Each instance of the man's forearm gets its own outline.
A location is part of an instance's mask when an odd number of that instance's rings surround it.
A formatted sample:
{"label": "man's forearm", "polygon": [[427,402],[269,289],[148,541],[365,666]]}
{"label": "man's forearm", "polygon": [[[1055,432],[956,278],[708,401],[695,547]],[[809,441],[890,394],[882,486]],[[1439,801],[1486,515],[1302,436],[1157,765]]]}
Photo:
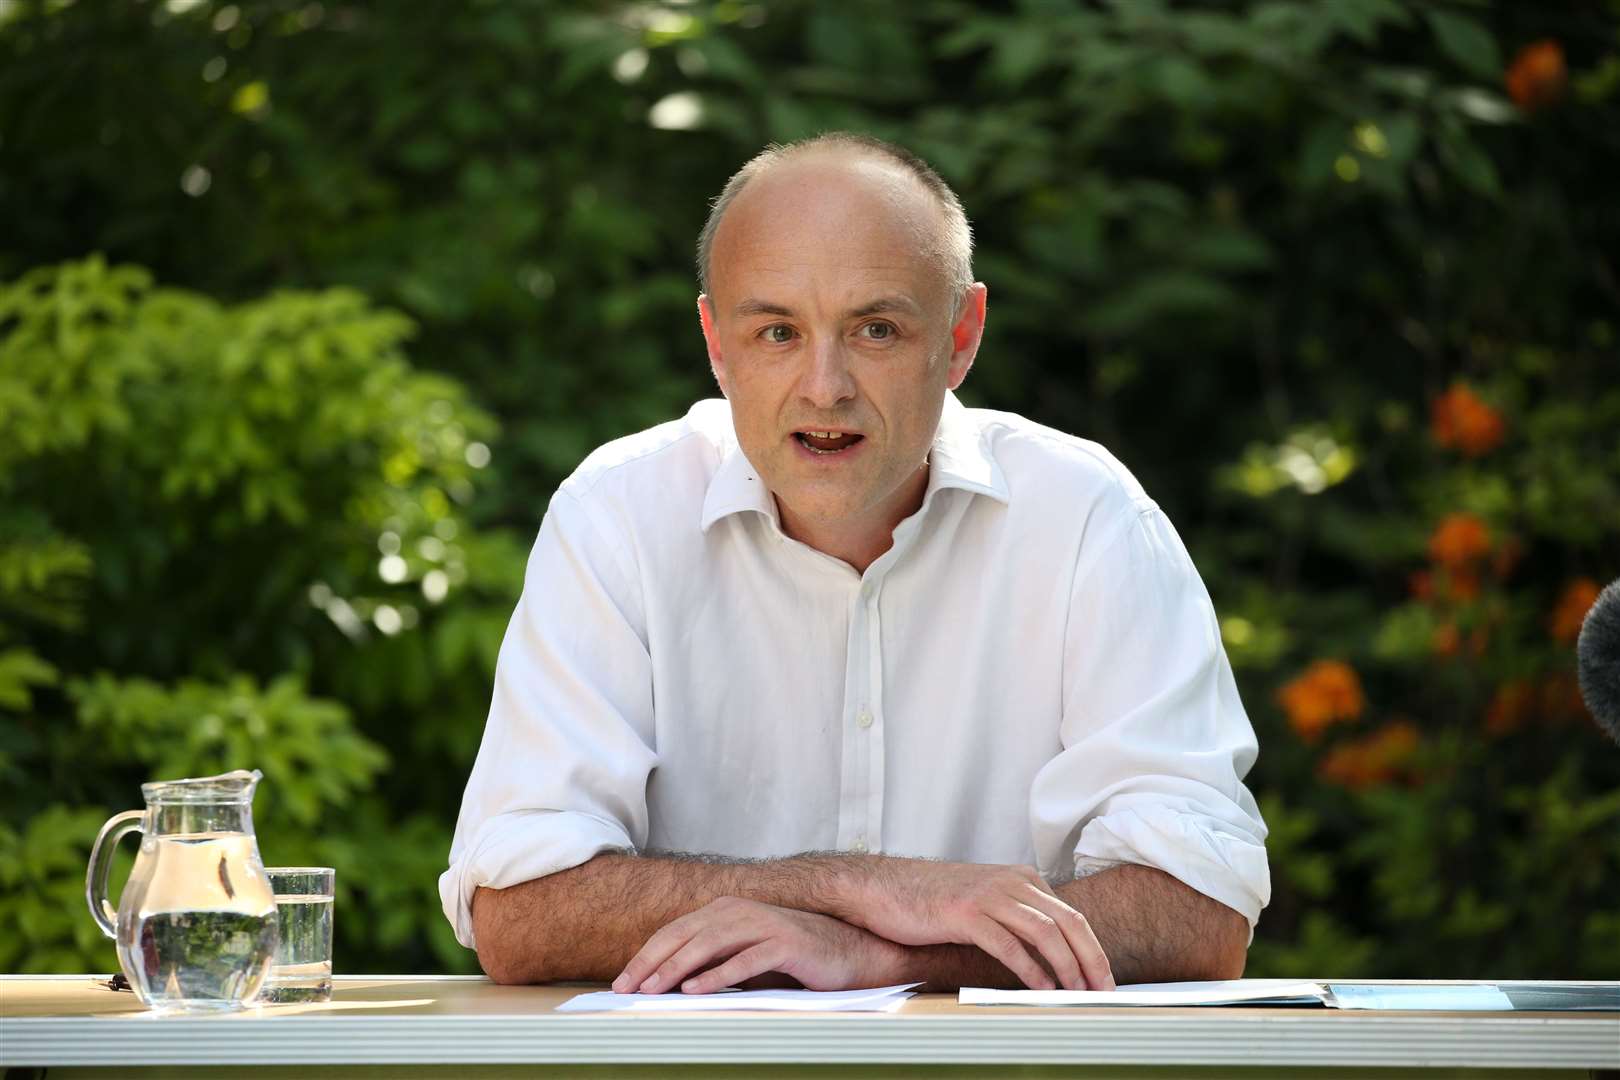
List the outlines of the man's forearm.
{"label": "man's forearm", "polygon": [[[1157,869],[1128,863],[1054,887],[1059,897],[1085,915],[1107,956],[1116,984],[1240,978],[1244,968],[1249,932],[1246,918]],[[913,965],[905,978],[925,981],[927,991],[948,991],[967,985],[1018,989],[1022,984],[1009,970],[981,951],[966,945],[921,946],[908,951]]]}
{"label": "man's forearm", "polygon": [[1237,979],[1243,974],[1250,934],[1248,920],[1237,911],[1201,893],[1158,868],[1127,863],[1056,887],[1059,896],[1089,917],[1108,956],[1118,983]]}
{"label": "man's forearm", "polygon": [[[496,982],[519,983],[573,979],[611,981],[649,937],[665,925],[721,897],[731,896],[838,917],[865,926],[865,908],[876,891],[901,892],[917,861],[873,855],[814,854],[756,861],[604,853],[577,867],[503,890],[479,889],[474,897],[473,920],[480,962]],[[1158,870],[1132,865],[1118,867],[1056,887],[1057,896],[1085,915],[1109,959],[1116,983],[1231,978],[1241,975],[1249,930],[1243,917]],[[1018,986],[1020,981],[1003,965],[971,945],[914,945],[908,952],[915,966],[910,976],[942,991],[965,985]]]}
{"label": "man's forearm", "polygon": [[810,854],[771,860],[728,860],[694,856],[603,853],[576,867],[505,889],[477,889],[472,910],[478,957],[487,974],[502,984],[565,980],[611,981],[648,938],[666,924],[721,897],[732,896],[819,913],[834,913],[842,907],[837,895],[846,856]]}

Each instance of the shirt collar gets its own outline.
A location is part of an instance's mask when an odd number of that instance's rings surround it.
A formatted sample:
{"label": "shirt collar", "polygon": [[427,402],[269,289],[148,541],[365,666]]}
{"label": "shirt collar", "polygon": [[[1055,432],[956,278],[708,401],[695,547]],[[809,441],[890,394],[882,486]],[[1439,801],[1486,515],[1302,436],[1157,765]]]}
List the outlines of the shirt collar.
{"label": "shirt collar", "polygon": [[703,506],[700,527],[706,533],[714,522],[731,514],[749,510],[756,511],[775,522],[777,513],[773,497],[734,437],[725,441],[721,464],[709,483]]}
{"label": "shirt collar", "polygon": [[979,423],[951,392],[947,392],[939,428],[930,453],[930,476],[925,502],[940,488],[953,487],[988,496],[1004,504],[1010,502],[1010,493],[1000,466],[989,452]]}
{"label": "shirt collar", "polygon": [[[940,423],[929,456],[930,476],[924,499],[925,506],[939,489],[953,487],[988,496],[1006,504],[1010,497],[1002,470],[986,448],[980,427],[953,393],[947,392]],[[700,526],[705,533],[715,521],[734,513],[753,510],[776,522],[778,513],[773,497],[735,439],[727,439],[720,466],[707,487]]]}

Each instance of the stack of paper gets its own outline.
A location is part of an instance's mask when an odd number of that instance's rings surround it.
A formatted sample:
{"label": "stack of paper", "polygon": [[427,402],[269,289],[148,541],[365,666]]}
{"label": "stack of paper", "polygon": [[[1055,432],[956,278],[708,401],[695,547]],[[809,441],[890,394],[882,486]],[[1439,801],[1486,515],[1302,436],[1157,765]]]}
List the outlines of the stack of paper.
{"label": "stack of paper", "polygon": [[1325,1004],[1325,990],[1322,984],[1306,981],[1254,979],[1217,982],[1188,982],[1127,985],[1113,991],[1027,990],[1001,990],[982,988],[961,988],[958,1003],[968,1005],[1080,1006],[1180,1006],[1246,1004]]}
{"label": "stack of paper", "polygon": [[582,993],[557,1007],[558,1012],[623,1011],[716,1011],[739,1010],[796,1011],[861,1011],[894,1012],[912,995],[916,982],[872,989],[821,992],[805,990],[724,991],[713,994],[691,995],[679,993],[655,994],[620,994],[609,992]]}
{"label": "stack of paper", "polygon": [[1319,1005],[1342,1009],[1433,1010],[1453,1011],[1574,1010],[1620,1010],[1620,983],[1484,982],[1400,981],[1354,982],[1247,979],[1243,980],[1126,985],[1114,991],[1045,991],[962,988],[959,1004],[1092,1007],[1117,1006],[1295,1005]]}

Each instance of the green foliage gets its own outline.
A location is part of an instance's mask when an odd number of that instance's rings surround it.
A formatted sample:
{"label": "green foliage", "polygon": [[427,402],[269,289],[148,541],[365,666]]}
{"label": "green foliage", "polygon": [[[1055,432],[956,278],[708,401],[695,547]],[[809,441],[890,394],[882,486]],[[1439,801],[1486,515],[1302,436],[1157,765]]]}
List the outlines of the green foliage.
{"label": "green foliage", "polygon": [[6,899],[0,907],[0,967],[8,971],[100,971],[114,968],[109,944],[85,908],[85,872],[91,844],[107,815],[96,808],[52,805],[39,809],[19,831],[8,824],[0,824],[0,884]]}
{"label": "green foliage", "polygon": [[75,681],[68,688],[79,726],[96,751],[110,762],[139,764],[153,777],[211,775],[237,769],[257,768],[278,781],[264,793],[262,820],[286,819],[289,823],[307,828],[318,823],[325,814],[340,814],[357,791],[367,790],[374,775],[386,764],[387,754],[354,731],[347,709],[337,703],[307,698],[297,677],[283,677],[261,693],[250,678],[239,676],[223,687],[183,679],[173,690],[145,679],[120,680],[104,673],[92,679]]}
{"label": "green foliage", "polygon": [[[11,846],[84,824],[39,808],[124,805],[160,765],[277,759],[264,787],[266,856],[340,866],[339,963],[349,970],[465,969],[432,896],[501,637],[546,493],[596,443],[677,414],[710,387],[692,313],[690,254],[709,197],[760,144],[842,126],[900,140],[936,163],[967,203],[991,300],[988,338],[963,396],[1099,439],[1120,454],[1177,521],[1210,587],[1263,752],[1252,778],[1270,821],[1276,893],[1250,954],[1252,975],[1600,976],[1620,969],[1618,755],[1572,700],[1570,630],[1590,589],[1620,573],[1620,338],[1612,178],[1620,169],[1620,10],[1457,0],[1303,0],[849,4],[711,2],[415,6],[263,0],[65,5],[23,0],[0,17],[0,487],[0,794]],[[62,922],[19,967],[96,966],[84,919]]]}
{"label": "green foliage", "polygon": [[[55,842],[81,878],[88,837],[64,834],[100,814],[40,808],[43,794],[97,804],[134,800],[142,780],[256,767],[267,773],[259,827],[289,843],[343,828],[357,799],[378,791],[393,706],[404,695],[424,710],[463,702],[434,686],[435,675],[459,666],[487,679],[493,656],[488,610],[505,615],[521,581],[522,546],[497,532],[477,530],[465,512],[495,427],[448,377],[413,371],[400,351],[411,322],[348,291],[284,292],[235,306],[153,286],[149,273],[92,259],[36,270],[0,287],[0,391],[11,439],[0,462],[0,488],[9,498],[0,541],[0,641],[23,640],[0,651],[0,766],[12,781],[4,798],[16,875],[40,875],[20,912],[32,939],[20,964],[107,968],[106,943],[66,919],[64,870],[38,853]],[[366,924],[367,896],[382,896],[392,920],[420,926],[439,915],[431,892],[356,891],[354,921]],[[418,848],[392,857],[414,868],[443,857],[449,822],[419,814],[400,829]],[[353,685],[372,673],[366,716],[305,686]],[[414,681],[378,676],[400,666],[394,640],[413,642]],[[466,738],[438,740],[469,761]]]}

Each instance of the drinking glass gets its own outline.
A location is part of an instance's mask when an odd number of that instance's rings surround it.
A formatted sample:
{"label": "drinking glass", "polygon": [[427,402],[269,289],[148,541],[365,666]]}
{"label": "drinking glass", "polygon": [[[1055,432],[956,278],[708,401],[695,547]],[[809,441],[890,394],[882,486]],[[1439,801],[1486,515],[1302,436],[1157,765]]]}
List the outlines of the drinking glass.
{"label": "drinking glass", "polygon": [[335,869],[327,867],[266,867],[272,889],[278,918],[279,935],[273,965],[259,997],[260,1003],[277,1004],[330,1001],[331,994]]}

